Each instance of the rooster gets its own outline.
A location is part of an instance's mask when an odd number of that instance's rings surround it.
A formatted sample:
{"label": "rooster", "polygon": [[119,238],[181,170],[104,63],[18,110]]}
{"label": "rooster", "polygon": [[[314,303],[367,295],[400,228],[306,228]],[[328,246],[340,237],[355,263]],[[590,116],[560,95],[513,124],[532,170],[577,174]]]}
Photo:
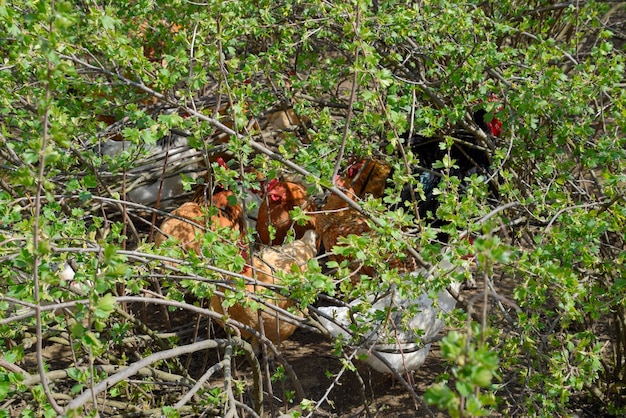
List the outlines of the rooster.
{"label": "rooster", "polygon": [[[289,212],[298,207],[305,211],[316,211],[316,206],[313,200],[308,197],[305,187],[301,184],[273,179],[267,184],[265,197],[263,199],[259,208],[256,227],[258,236],[261,242],[268,245],[278,245],[282,244],[289,231],[293,229],[296,240],[301,238],[307,230],[315,229],[315,218],[312,218],[303,225],[300,225],[293,220]],[[275,230],[275,236],[271,240],[270,235],[270,224]]]}
{"label": "rooster", "polygon": [[[276,276],[277,272],[290,272],[297,271],[302,272],[306,271],[307,262],[315,256],[317,252],[316,242],[317,236],[314,230],[307,230],[301,239],[278,246],[265,248],[257,255],[252,257],[251,267],[245,268],[242,274],[255,280],[262,285],[246,284],[246,292],[262,297],[258,289],[264,289],[263,285],[279,285],[280,281]],[[211,306],[213,310],[223,315],[227,314],[231,318],[260,332],[259,313],[263,320],[262,324],[265,336],[276,345],[285,340],[294,333],[298,326],[286,320],[280,312],[271,308],[272,305],[284,311],[294,305],[293,301],[284,296],[273,293],[270,299],[265,299],[266,306],[261,303],[259,311],[239,302],[236,303],[225,310],[223,306],[224,298],[218,295],[214,295],[211,300]],[[242,331],[242,337],[251,338],[250,332]],[[253,337],[253,345],[258,350],[258,340]],[[218,286],[218,290],[223,292],[224,288]]]}

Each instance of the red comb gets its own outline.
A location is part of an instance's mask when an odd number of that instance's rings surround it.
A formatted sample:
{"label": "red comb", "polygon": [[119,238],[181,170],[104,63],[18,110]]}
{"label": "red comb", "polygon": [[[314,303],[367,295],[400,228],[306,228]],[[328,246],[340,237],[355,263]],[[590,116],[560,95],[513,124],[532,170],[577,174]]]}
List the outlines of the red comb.
{"label": "red comb", "polygon": [[501,136],[502,130],[502,121],[494,117],[487,125],[490,129],[492,134],[497,137]]}
{"label": "red comb", "polygon": [[270,191],[276,187],[280,181],[277,179],[272,179],[267,183],[266,190],[269,191]]}
{"label": "red comb", "polygon": [[348,167],[347,171],[348,175],[350,178],[354,178],[356,176],[363,166],[363,161],[361,160],[362,161],[357,161],[353,163]]}
{"label": "red comb", "polygon": [[[497,137],[501,136],[503,122],[496,118],[494,116],[491,121],[487,125],[490,129],[492,134]],[[491,92],[488,97],[488,102],[496,102],[500,100],[497,95]],[[501,106],[497,111],[502,111],[505,106]]]}
{"label": "red comb", "polygon": [[226,169],[228,169],[228,167],[226,163],[222,157],[218,157],[217,162],[220,166]]}

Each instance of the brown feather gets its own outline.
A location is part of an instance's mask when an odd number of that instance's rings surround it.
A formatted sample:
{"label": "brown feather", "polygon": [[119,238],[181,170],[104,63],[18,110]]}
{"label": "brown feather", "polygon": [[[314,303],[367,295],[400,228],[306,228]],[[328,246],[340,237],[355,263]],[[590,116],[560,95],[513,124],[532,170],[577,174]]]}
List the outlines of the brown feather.
{"label": "brown feather", "polygon": [[185,250],[192,250],[197,253],[199,252],[199,244],[195,239],[197,233],[202,232],[202,230],[188,221],[198,224],[203,227],[205,226],[205,216],[201,207],[196,202],[186,202],[178,208],[171,212],[171,214],[186,219],[182,220],[173,217],[165,219],[159,228],[160,231],[155,235],[155,245],[160,246],[169,236],[174,237]]}
{"label": "brown feather", "polygon": [[351,187],[357,196],[362,199],[369,194],[375,198],[379,198],[383,197],[386,186],[386,182],[392,170],[391,166],[386,163],[376,160],[365,159],[354,162],[348,169],[348,174],[344,180],[346,186]]}
{"label": "brown feather", "polygon": [[[329,260],[340,263],[347,258],[331,253],[333,247],[338,244],[339,238],[346,237],[351,234],[358,235],[363,235],[369,233],[370,229],[365,217],[360,213],[354,209],[350,208],[346,202],[335,194],[331,194],[328,198],[326,203],[317,217],[316,223],[317,227],[316,230],[320,237]],[[373,275],[374,271],[368,267],[364,267],[359,271],[368,275]],[[356,198],[356,194],[351,187],[345,193],[352,198]]]}
{"label": "brown feather", "polygon": [[195,239],[197,233],[202,232],[202,229],[189,222],[190,221],[204,227],[208,227],[212,229],[221,228],[229,228],[237,230],[243,233],[245,226],[245,222],[243,216],[243,210],[239,204],[232,204],[231,200],[234,195],[233,191],[221,191],[214,194],[212,200],[212,205],[218,209],[218,213],[209,217],[208,221],[201,205],[195,202],[186,202],[171,213],[171,214],[185,219],[169,218],[163,221],[155,238],[155,245],[159,247],[168,237],[172,237],[179,242],[182,247],[187,250],[192,250],[198,254],[199,252],[199,244]]}
{"label": "brown feather", "polygon": [[[308,196],[304,187],[301,184],[283,181],[268,185],[268,191],[263,199],[259,208],[257,222],[257,232],[261,242],[268,245],[278,245],[282,244],[290,229],[294,230],[296,240],[301,238],[307,230],[315,229],[315,218],[313,217],[304,225],[299,225],[293,220],[289,214],[290,211],[299,206],[306,211],[316,211],[315,203]],[[276,232],[273,240],[270,240],[269,224],[274,227]]]}
{"label": "brown feather", "polygon": [[[278,271],[289,272],[294,269],[304,273],[308,261],[316,255],[316,235],[314,231],[309,231],[303,238],[279,247],[267,248],[252,258],[252,265],[253,269],[247,268],[242,274],[252,278],[254,274],[257,281],[264,284],[277,285],[282,284],[274,273]],[[263,323],[263,330],[266,337],[275,344],[285,340],[295,332],[297,326],[280,318],[278,312],[273,312],[270,307],[261,306],[261,316]],[[259,313],[255,310],[237,303],[227,309],[227,313],[230,318],[247,325],[260,332]],[[293,300],[274,292],[271,300],[266,298],[266,302],[285,310],[294,305]],[[222,304],[223,298],[216,295],[211,298],[211,308],[221,314],[225,314]],[[259,294],[258,289],[263,287],[248,284],[244,287],[248,293]],[[249,332],[242,331],[242,337],[247,338],[252,337]],[[257,339],[253,337],[253,345],[258,345]],[[217,286],[221,290],[225,290]]]}

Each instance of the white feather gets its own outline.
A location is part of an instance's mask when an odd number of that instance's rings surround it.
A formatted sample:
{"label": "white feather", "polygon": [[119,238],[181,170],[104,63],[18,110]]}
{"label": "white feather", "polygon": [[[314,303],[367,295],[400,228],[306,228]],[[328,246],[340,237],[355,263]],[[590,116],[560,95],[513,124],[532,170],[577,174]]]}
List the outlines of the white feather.
{"label": "white feather", "polygon": [[[165,140],[159,141],[153,145],[143,144],[144,153],[135,161],[135,165],[126,174],[126,187],[128,199],[136,203],[151,206],[155,204],[160,192],[161,208],[166,207],[169,201],[188,192],[184,191],[181,173],[195,179],[199,178],[204,168],[204,159],[201,151],[195,149],[188,144],[187,137],[173,134],[169,146]],[[103,142],[100,147],[100,154],[104,156],[117,156],[125,150],[135,150],[137,146],[128,141],[117,141],[109,140]]]}
{"label": "white feather", "polygon": [[[60,274],[60,278],[64,281],[69,284],[69,287],[82,292],[87,292],[93,285],[92,281],[87,280],[81,283],[74,281],[75,274],[74,270],[68,262],[66,262],[63,270]],[[100,271],[98,269],[98,274]]]}
{"label": "white feather", "polygon": [[[350,311],[359,312],[355,308],[364,302],[360,299],[356,299],[347,306],[331,306],[317,308],[322,312],[332,318],[332,320],[319,316],[320,323],[335,337],[342,335],[348,339],[352,337],[346,329],[352,324],[351,316],[359,326],[369,320],[372,331],[365,336],[366,341],[358,353],[367,355],[367,363],[374,369],[383,373],[391,373],[390,369],[379,357],[383,358],[398,372],[418,369],[425,361],[430,349],[430,343],[444,327],[444,321],[438,317],[440,313],[451,313],[457,302],[445,288],[438,293],[436,305],[433,307],[433,300],[425,293],[413,298],[401,296],[394,288],[378,299],[374,296],[367,297],[368,302],[373,304],[368,312],[372,314],[378,311],[389,312],[385,321],[372,320],[373,315],[354,314],[350,316]],[[449,262],[444,259],[434,270],[450,271],[456,268]],[[410,307],[413,309],[417,308],[417,313],[407,320],[403,312]],[[423,268],[409,274],[413,276],[430,276]],[[460,290],[461,282],[453,282],[450,287],[456,292]],[[395,343],[387,343],[392,336]],[[463,272],[463,268],[457,267],[457,272]]]}

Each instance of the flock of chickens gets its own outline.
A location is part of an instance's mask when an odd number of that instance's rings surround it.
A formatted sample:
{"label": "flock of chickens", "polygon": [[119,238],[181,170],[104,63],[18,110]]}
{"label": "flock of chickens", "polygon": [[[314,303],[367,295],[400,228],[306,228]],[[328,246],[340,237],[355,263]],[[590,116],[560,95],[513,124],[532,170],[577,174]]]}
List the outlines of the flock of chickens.
{"label": "flock of chickens", "polygon": [[[254,330],[276,344],[290,337],[297,328],[296,322],[288,319],[288,310],[295,302],[274,291],[268,298],[262,290],[280,284],[279,273],[305,272],[308,261],[324,251],[328,260],[340,262],[345,258],[331,252],[343,236],[368,234],[370,230],[365,216],[349,206],[344,199],[334,194],[329,195],[322,207],[318,208],[313,197],[308,195],[304,185],[295,181],[273,179],[261,182],[259,189],[248,191],[258,202],[258,212],[248,217],[233,192],[218,185],[211,190],[200,187],[192,200],[175,209],[160,225],[154,242],[158,246],[171,239],[186,250],[200,254],[200,236],[207,228],[215,231],[227,228],[245,236],[246,228],[255,228],[258,245],[238,244],[246,263],[242,271],[233,272],[250,278],[245,289],[252,295],[264,294],[262,303],[254,306],[244,302],[222,303],[231,289],[227,284],[219,284],[210,304],[213,310]],[[423,364],[430,347],[429,343],[441,330],[444,324],[438,314],[454,310],[456,301],[447,290],[440,290],[436,305],[427,294],[406,296],[392,288],[383,294],[370,296],[365,300],[357,299],[343,306],[325,306],[317,309],[319,322],[331,335],[349,337],[349,326],[375,321],[359,350],[366,355],[371,367],[381,372],[415,370]],[[456,161],[452,174],[462,179],[474,173],[488,176],[490,160],[486,150],[456,144],[448,151],[426,138],[415,136],[406,141],[426,169],[416,168],[414,174],[421,182],[420,190],[427,199],[416,202],[421,216],[438,205],[432,193],[440,175],[432,165],[448,152]],[[375,198],[382,198],[393,169],[385,162],[372,159],[360,159],[353,162],[334,183],[356,202],[369,194]],[[405,268],[407,280],[418,276],[427,277],[433,274],[452,274],[459,278],[468,271],[447,262],[445,258],[429,272],[414,265]],[[385,321],[391,320],[395,332],[393,345],[384,334],[382,320],[374,320],[364,313],[354,314],[361,303],[371,305],[370,312],[387,312]],[[488,135],[498,136],[501,132],[501,124],[497,119],[485,120],[485,112],[474,114],[476,124]],[[298,207],[310,216],[306,222],[295,222],[289,213]],[[402,199],[407,200],[418,194],[407,187],[402,192]],[[243,330],[242,337],[251,339],[258,349],[257,335]],[[376,272],[362,266],[358,273],[375,276]],[[451,288],[458,293],[461,281],[453,281]],[[228,165],[222,158],[217,163],[228,170]],[[411,314],[407,321],[406,311],[410,307]],[[260,251],[252,251],[250,247],[260,247]],[[271,309],[264,309],[263,304],[272,305]]]}

